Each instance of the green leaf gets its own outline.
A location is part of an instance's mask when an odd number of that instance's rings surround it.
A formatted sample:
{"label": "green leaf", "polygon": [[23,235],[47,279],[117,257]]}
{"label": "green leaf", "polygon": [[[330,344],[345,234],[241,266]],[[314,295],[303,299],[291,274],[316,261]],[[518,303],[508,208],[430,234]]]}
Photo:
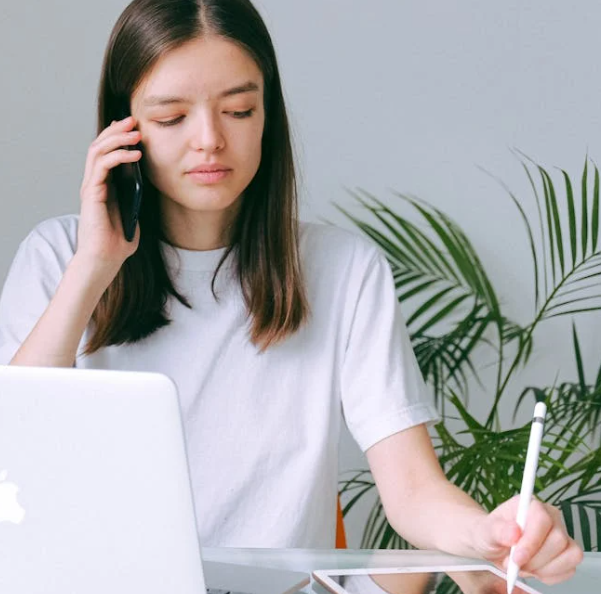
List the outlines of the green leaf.
{"label": "green leaf", "polygon": [[[547,246],[545,238],[545,229],[543,211],[540,198],[533,178],[527,165],[522,161],[521,163],[534,194],[538,217],[539,228],[541,235],[542,263],[542,272],[544,284],[544,293],[545,297],[548,296],[548,283],[549,283],[547,267]],[[536,165],[532,160],[522,153],[523,156],[535,165]],[[536,306],[540,302],[536,299]],[[538,284],[538,275],[536,281]]]}
{"label": "green leaf", "polygon": [[425,253],[429,254],[432,265],[436,267],[441,278],[447,278],[449,281],[454,280],[459,284],[459,278],[457,273],[444,254],[429,238],[422,233],[412,224],[405,220],[395,217],[398,223],[404,230],[410,240],[414,242],[416,248]]}
{"label": "green leaf", "polygon": [[364,488],[351,498],[349,502],[345,504],[344,508],[342,510],[343,517],[347,515],[348,513],[354,506],[365,494],[373,489],[375,485],[364,487]]}
{"label": "green leaf", "polygon": [[547,228],[546,228],[549,246],[549,251],[550,263],[544,263],[550,267],[551,275],[554,286],[556,281],[556,249],[554,228],[552,200],[550,194],[550,190],[548,186],[549,175],[540,167],[539,168],[542,180],[545,199],[545,207]]}
{"label": "green leaf", "polygon": [[379,231],[351,215],[340,207],[336,207],[345,215],[364,233],[390,257],[394,261],[398,263],[403,262],[408,268],[422,270],[417,262],[411,259],[411,256],[401,250],[384,235]]}
{"label": "green leaf", "polygon": [[582,506],[578,504],[577,508],[579,516],[581,532],[582,535],[583,549],[587,551],[591,551],[592,549],[591,528],[590,523],[586,509]]}
{"label": "green leaf", "polygon": [[599,197],[600,193],[599,188],[600,187],[599,172],[597,166],[595,165],[594,183],[593,206],[591,226],[592,234],[592,251],[596,253],[597,249],[599,232]]}
{"label": "green leaf", "polygon": [[596,545],[595,549],[597,552],[601,552],[601,510],[596,509],[594,513],[595,513],[596,528]]}
{"label": "green leaf", "polygon": [[582,393],[585,393],[587,389],[585,376],[584,369],[580,347],[577,333],[575,323],[572,323],[573,340],[575,356],[579,382]]}
{"label": "green leaf", "polygon": [[[428,252],[415,249],[414,243],[408,239],[401,233],[402,228],[396,228],[391,225],[386,217],[382,213],[386,214],[387,210],[384,206],[378,203],[376,208],[372,206],[357,196],[359,201],[366,209],[370,211],[373,216],[382,223],[392,236],[391,239],[397,241],[404,249],[405,258],[410,258],[414,268],[419,268],[434,275],[436,269],[428,259],[424,257]],[[394,241],[386,240],[393,245],[395,245]],[[397,250],[397,253],[403,253],[403,250]],[[384,237],[381,233],[380,237]]]}
{"label": "green leaf", "polygon": [[575,528],[571,504],[568,502],[563,502],[560,506],[567,532],[572,539],[576,538],[575,537]]}
{"label": "green leaf", "polygon": [[399,294],[398,297],[399,302],[403,303],[411,298],[432,287],[432,286],[438,282],[435,280],[427,280],[416,285],[404,292]]}
{"label": "green leaf", "polygon": [[406,322],[407,326],[411,326],[413,322],[426,313],[436,304],[453,290],[453,287],[448,287],[440,291],[430,298],[423,304],[408,318]]}
{"label": "green leaf", "polygon": [[[408,247],[414,245],[414,255],[422,254],[424,258],[424,263],[439,279],[460,282],[456,272],[443,253],[433,242],[413,224],[399,216],[382,202],[361,189],[361,193],[366,199],[357,198],[361,204],[384,223],[393,235],[401,237]],[[380,216],[379,211],[385,214]],[[395,223],[396,229],[391,223]]]}
{"label": "green leaf", "polygon": [[581,183],[581,192],[582,196],[581,215],[582,219],[581,226],[581,239],[582,259],[586,258],[587,254],[588,238],[588,186],[587,182],[588,174],[588,155],[586,156]]}
{"label": "green leaf", "polygon": [[417,336],[422,335],[429,329],[445,318],[451,313],[455,311],[469,296],[467,295],[462,295],[453,300],[441,309],[418,329],[414,332]]}
{"label": "green leaf", "polygon": [[575,266],[577,259],[577,240],[576,217],[574,199],[573,191],[570,179],[566,171],[562,170],[564,178],[566,189],[568,213],[569,233],[572,261],[572,265]]}
{"label": "green leaf", "polygon": [[553,313],[555,314],[545,316],[545,319],[549,319],[557,317],[562,317],[562,316],[579,314],[583,313],[599,311],[601,310],[601,306],[595,306],[597,307],[581,308],[576,308],[565,310],[559,312]]}
{"label": "green leaf", "polygon": [[456,242],[452,235],[442,222],[425,208],[414,201],[413,204],[426,220],[445,246],[459,270],[463,278],[465,279],[469,286],[476,290],[479,289],[476,276],[470,262],[465,253],[461,245]]}

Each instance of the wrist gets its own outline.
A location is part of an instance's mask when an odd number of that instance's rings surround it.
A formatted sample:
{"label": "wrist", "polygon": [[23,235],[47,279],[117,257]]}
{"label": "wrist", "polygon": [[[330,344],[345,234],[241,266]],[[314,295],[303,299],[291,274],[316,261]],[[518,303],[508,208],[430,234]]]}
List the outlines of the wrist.
{"label": "wrist", "polygon": [[73,283],[81,286],[89,292],[98,294],[98,299],[103,294],[118,273],[123,263],[91,257],[83,253],[76,252],[69,263],[65,272],[65,278],[67,278]]}
{"label": "wrist", "polygon": [[485,543],[483,541],[483,533],[486,533],[485,525],[488,516],[487,512],[480,507],[473,508],[466,526],[463,545],[466,550],[465,556],[481,559],[485,559]]}
{"label": "wrist", "polygon": [[448,504],[443,506],[438,524],[440,529],[435,532],[435,547],[440,550],[460,556],[475,558],[483,558],[483,547],[482,536],[484,532],[488,514],[483,508],[468,495],[450,482],[438,487],[437,495],[438,501],[444,501]]}

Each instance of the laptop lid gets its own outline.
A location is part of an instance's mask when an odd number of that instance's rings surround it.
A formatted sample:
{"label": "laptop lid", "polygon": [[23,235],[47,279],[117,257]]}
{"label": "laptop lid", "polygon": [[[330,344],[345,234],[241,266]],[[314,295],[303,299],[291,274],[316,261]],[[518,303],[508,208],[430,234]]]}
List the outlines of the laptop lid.
{"label": "laptop lid", "polygon": [[177,394],[174,384],[163,374],[0,366],[0,592],[15,594],[102,594],[163,593],[198,594],[205,591]]}

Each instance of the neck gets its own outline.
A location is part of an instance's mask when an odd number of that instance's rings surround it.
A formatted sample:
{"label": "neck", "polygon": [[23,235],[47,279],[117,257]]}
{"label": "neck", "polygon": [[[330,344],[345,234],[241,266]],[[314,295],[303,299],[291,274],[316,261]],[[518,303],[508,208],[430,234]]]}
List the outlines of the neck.
{"label": "neck", "polygon": [[236,203],[226,210],[212,211],[191,211],[170,202],[170,204],[166,204],[167,200],[161,200],[161,214],[163,225],[163,231],[168,242],[176,247],[188,250],[199,251],[206,251],[213,250],[228,246],[231,241],[233,226],[238,209]]}

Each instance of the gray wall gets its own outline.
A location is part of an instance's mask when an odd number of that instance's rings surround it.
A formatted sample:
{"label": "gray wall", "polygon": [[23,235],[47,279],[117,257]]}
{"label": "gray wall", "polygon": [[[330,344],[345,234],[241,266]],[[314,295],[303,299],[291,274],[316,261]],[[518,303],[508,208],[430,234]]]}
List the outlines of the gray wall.
{"label": "gray wall", "polygon": [[[504,179],[521,196],[530,197],[528,185],[509,148],[518,147],[549,168],[561,166],[575,175],[580,171],[586,151],[595,159],[601,158],[601,120],[598,107],[601,97],[598,35],[601,6],[592,0],[568,3],[557,0],[506,0],[494,3],[471,0],[440,1],[358,0],[260,0],[258,4],[271,30],[277,48],[297,144],[302,181],[302,215],[310,221],[324,217],[346,226],[331,204],[335,201],[354,208],[344,188],[360,186],[392,202],[388,188],[411,192],[440,206],[464,226],[488,267],[511,316],[522,322],[530,315],[532,287],[526,240],[516,213],[503,191],[477,168],[481,166]],[[19,241],[42,218],[78,210],[79,188],[87,147],[94,136],[94,102],[102,54],[110,29],[126,1],[35,0],[3,3],[0,14],[0,70],[3,78],[0,96],[0,278],[4,277]],[[522,382],[574,375],[567,321],[561,321],[545,326],[532,365]],[[587,368],[591,374],[601,351],[601,334],[581,324]],[[344,469],[365,464],[347,437],[342,448]]]}

